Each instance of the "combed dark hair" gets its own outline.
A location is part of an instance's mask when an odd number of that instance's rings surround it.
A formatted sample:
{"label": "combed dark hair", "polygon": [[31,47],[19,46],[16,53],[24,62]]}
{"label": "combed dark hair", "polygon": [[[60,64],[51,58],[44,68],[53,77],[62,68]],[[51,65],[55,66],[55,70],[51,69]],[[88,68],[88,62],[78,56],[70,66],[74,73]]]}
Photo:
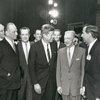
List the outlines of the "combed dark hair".
{"label": "combed dark hair", "polygon": [[48,34],[49,31],[54,31],[54,27],[52,25],[48,24],[44,24],[43,26],[42,24],[41,32],[42,30],[42,34]]}
{"label": "combed dark hair", "polygon": [[27,27],[22,27],[21,29],[20,27],[20,32],[21,34],[21,30],[28,30],[30,34],[30,29]]}
{"label": "combed dark hair", "polygon": [[87,25],[85,30],[87,34],[88,33],[92,33],[91,34],[93,38],[98,38],[99,36],[98,27],[93,25]]}

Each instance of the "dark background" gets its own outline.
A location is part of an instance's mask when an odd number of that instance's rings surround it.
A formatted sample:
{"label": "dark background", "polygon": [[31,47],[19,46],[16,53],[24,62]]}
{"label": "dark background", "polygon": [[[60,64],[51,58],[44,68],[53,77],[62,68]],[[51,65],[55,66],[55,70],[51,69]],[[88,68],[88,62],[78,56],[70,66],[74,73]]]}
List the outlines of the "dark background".
{"label": "dark background", "polygon": [[[49,23],[49,19],[48,12],[49,8],[48,4],[48,0],[0,0],[0,23],[1,23],[5,25],[9,22],[14,22],[18,28],[25,26],[29,27],[31,30],[32,35],[36,29],[41,28],[41,25],[47,23]],[[97,1],[95,0],[55,0],[58,4],[58,9],[60,13],[59,18],[56,20],[58,21],[56,25],[55,26],[54,24],[55,28],[60,28],[63,34],[64,31],[67,30],[68,26],[68,24],[75,23],[82,22],[84,24],[95,24],[96,22],[96,11]],[[77,31],[80,30],[77,26]]]}

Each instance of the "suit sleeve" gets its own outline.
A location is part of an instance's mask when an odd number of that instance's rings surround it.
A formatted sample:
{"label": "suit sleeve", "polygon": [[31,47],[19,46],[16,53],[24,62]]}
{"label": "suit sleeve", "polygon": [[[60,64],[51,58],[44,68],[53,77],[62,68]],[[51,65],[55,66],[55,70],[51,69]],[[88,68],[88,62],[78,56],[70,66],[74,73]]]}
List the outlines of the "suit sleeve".
{"label": "suit sleeve", "polygon": [[96,93],[95,91],[96,95],[95,93],[96,97],[100,98],[100,44],[97,48],[96,46],[95,56],[95,60],[94,64],[95,68],[94,70],[95,76],[95,87]]}
{"label": "suit sleeve", "polygon": [[35,44],[33,44],[30,49],[29,56],[29,71],[32,83],[32,85],[37,83],[37,78],[35,68],[36,70],[36,64],[35,66],[36,61],[35,63],[36,59],[36,49]]}
{"label": "suit sleeve", "polygon": [[56,77],[57,83],[57,87],[61,87],[61,67],[60,58],[61,60],[60,56],[60,52],[58,50],[57,62]]}
{"label": "suit sleeve", "polygon": [[84,71],[85,65],[85,50],[83,50],[82,61],[82,65],[81,69],[82,67],[81,78],[81,88],[83,85],[84,73],[86,72]]}
{"label": "suit sleeve", "polygon": [[1,65],[3,57],[3,52],[1,44],[2,45],[1,43],[0,45],[0,76],[6,76],[8,72],[4,69],[2,65]]}

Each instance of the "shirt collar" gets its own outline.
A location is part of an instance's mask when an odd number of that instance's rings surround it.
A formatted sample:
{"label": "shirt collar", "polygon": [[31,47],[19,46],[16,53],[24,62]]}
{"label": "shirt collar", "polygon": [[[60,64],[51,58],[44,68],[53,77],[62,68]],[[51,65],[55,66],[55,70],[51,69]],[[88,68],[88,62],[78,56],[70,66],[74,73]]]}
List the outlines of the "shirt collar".
{"label": "shirt collar", "polygon": [[89,47],[92,47],[97,40],[97,39],[93,40],[89,45]]}
{"label": "shirt collar", "polygon": [[49,43],[44,42],[43,38],[42,41],[43,45],[47,46],[47,43],[49,46]]}
{"label": "shirt collar", "polygon": [[9,43],[11,44],[14,43],[14,39],[12,42],[8,37],[5,36],[5,38],[8,42]]}

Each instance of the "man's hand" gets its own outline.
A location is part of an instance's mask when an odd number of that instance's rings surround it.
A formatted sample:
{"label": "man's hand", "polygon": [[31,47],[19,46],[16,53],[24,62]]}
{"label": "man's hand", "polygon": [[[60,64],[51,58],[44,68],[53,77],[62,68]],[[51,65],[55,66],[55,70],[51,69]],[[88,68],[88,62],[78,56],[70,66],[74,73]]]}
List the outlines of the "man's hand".
{"label": "man's hand", "polygon": [[85,87],[84,86],[80,88],[80,94],[84,97],[82,98],[86,98],[85,91]]}
{"label": "man's hand", "polygon": [[100,100],[100,98],[96,98],[96,100]]}
{"label": "man's hand", "polygon": [[34,87],[35,92],[39,94],[41,94],[41,86],[39,84],[35,84]]}
{"label": "man's hand", "polygon": [[60,95],[62,94],[62,87],[58,87],[57,90]]}

